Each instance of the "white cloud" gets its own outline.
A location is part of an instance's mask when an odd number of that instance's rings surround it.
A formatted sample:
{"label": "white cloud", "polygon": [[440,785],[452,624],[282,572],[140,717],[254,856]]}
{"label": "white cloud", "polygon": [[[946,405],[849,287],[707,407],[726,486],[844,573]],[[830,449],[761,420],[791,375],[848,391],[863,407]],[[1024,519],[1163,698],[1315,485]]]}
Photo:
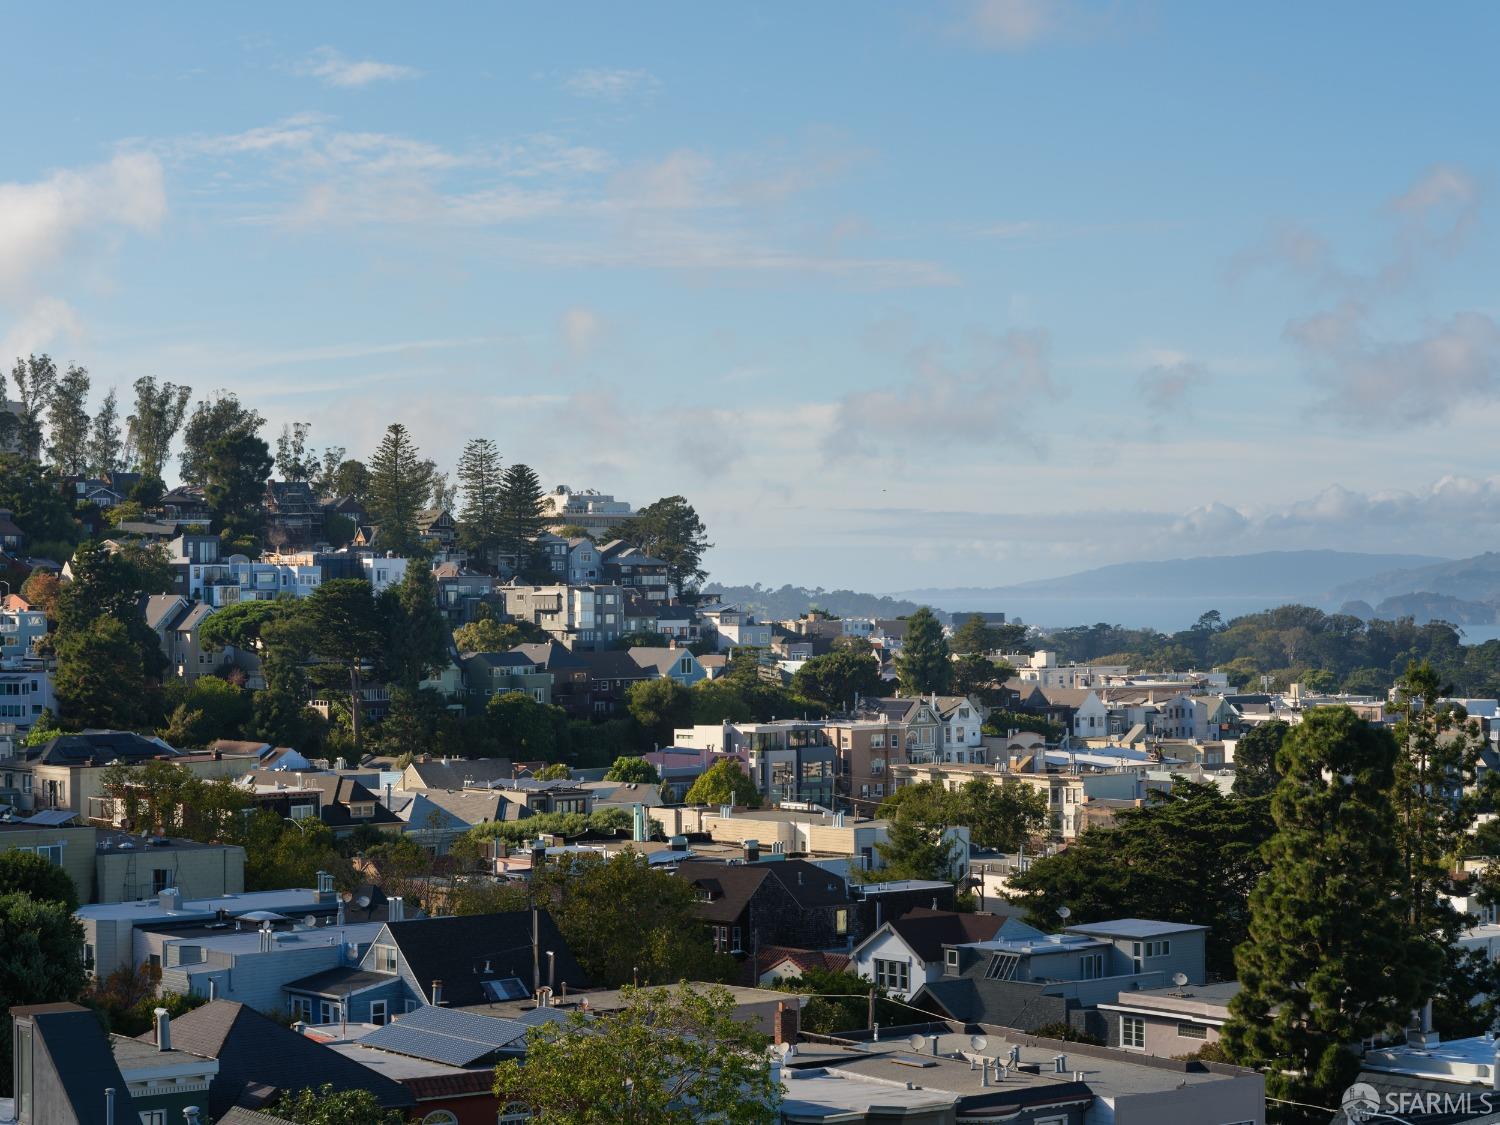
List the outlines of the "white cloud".
{"label": "white cloud", "polygon": [[143,153],[126,153],[96,167],[56,171],[46,178],[32,183],[0,182],[0,296],[35,297],[33,287],[79,242],[91,234],[113,234],[121,230],[155,231],[167,210],[161,165],[155,156]]}
{"label": "white cloud", "polygon": [[0,341],[0,360],[51,350],[60,339],[78,340],[84,334],[81,321],[75,309],[58,298],[44,297],[25,309]]}
{"label": "white cloud", "polygon": [[576,358],[581,358],[591,351],[603,327],[601,318],[589,308],[575,307],[565,311],[561,317],[560,326],[563,339],[570,353]]}
{"label": "white cloud", "polygon": [[563,84],[565,90],[578,96],[618,102],[635,95],[649,94],[659,88],[661,83],[653,74],[643,69],[603,68],[592,68],[578,71],[569,77]]}
{"label": "white cloud", "polygon": [[340,88],[360,88],[379,82],[414,78],[420,75],[420,71],[408,66],[367,59],[363,60],[350,59],[334,48],[325,46],[320,48],[299,65],[299,72],[319,79],[327,85]]}
{"label": "white cloud", "polygon": [[972,0],[967,9],[964,30],[972,34],[980,45],[993,49],[1016,51],[1032,47],[1057,30],[1060,4],[1058,0]]}
{"label": "white cloud", "polygon": [[1209,381],[1209,375],[1203,365],[1184,357],[1169,359],[1152,367],[1139,376],[1138,385],[1143,402],[1152,412],[1185,409],[1190,405],[1191,394]]}

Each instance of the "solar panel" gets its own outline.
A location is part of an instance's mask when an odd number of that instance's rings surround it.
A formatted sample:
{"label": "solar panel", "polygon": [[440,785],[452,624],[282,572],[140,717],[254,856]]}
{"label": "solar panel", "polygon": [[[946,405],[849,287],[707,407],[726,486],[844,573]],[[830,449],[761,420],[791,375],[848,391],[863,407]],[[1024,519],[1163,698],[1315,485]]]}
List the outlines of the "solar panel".
{"label": "solar panel", "polygon": [[493,1001],[516,1000],[528,999],[530,992],[526,985],[517,977],[506,977],[481,982],[481,987],[487,999]]}
{"label": "solar panel", "polygon": [[501,1049],[517,1046],[524,1040],[527,1030],[526,1025],[514,1020],[494,1018],[429,1006],[416,1009],[394,1022],[376,1029],[360,1041],[363,1045],[454,1066],[467,1066]]}

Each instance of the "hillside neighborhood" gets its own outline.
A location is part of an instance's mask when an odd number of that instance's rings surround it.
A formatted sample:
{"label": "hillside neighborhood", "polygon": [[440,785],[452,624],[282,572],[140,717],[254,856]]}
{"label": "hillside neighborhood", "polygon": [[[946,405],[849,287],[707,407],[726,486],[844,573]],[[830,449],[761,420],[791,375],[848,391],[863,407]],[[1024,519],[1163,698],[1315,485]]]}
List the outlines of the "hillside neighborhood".
{"label": "hillside neighborhood", "polygon": [[[1246,674],[1247,659],[1214,663],[1214,645],[1245,627],[1207,612],[1194,631],[1157,640],[1165,656],[1067,657],[1104,634],[1040,632],[993,613],[842,618],[817,608],[777,621],[703,590],[708,531],[681,495],[637,508],[609,493],[543,485],[481,438],[469,444],[451,487],[394,424],[368,462],[307,449],[305,427],[284,433],[273,458],[255,412],[224,393],[187,411],[189,390],[142,381],[127,438],[140,468],[122,471],[104,418],[71,461],[62,424],[14,403],[0,477],[8,593],[0,610],[3,763],[0,921],[12,945],[27,933],[46,971],[6,976],[17,1121],[99,1121],[127,1106],[145,1121],[302,1121],[299,1099],[344,1099],[343,1120],[444,1122],[550,1120],[537,1075],[636,1027],[679,1027],[712,1061],[667,1046],[631,1084],[709,1082],[690,1096],[706,1104],[734,1070],[743,1121],[1265,1121],[1268,1100],[1256,1039],[1301,1001],[1256,959],[1285,957],[1264,889],[1284,864],[1323,861],[1283,849],[1329,770],[1345,774],[1372,818],[1407,785],[1445,812],[1407,843],[1417,920],[1405,1006],[1325,1032],[1366,1040],[1341,1066],[1375,1089],[1463,1087],[1467,1059],[1488,1058],[1500,936],[1493,897],[1500,700],[1449,695],[1428,663],[1413,662],[1376,692],[1340,692],[1316,665]],[[1390,863],[1363,834],[1326,862]],[[13,376],[22,393],[56,375],[47,357],[31,357]],[[180,427],[184,482],[168,490],[159,478]],[[1278,635],[1282,661],[1315,634],[1295,624]]]}

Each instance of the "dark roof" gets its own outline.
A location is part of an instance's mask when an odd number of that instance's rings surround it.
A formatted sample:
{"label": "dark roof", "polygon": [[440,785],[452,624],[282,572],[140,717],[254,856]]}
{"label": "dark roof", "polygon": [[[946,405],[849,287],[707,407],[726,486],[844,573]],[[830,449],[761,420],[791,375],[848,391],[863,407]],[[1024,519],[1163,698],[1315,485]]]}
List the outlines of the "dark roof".
{"label": "dark roof", "polygon": [[[173,1049],[219,1061],[219,1072],[210,1089],[209,1112],[215,1119],[243,1100],[253,1108],[270,1103],[282,1092],[331,1085],[335,1091],[367,1088],[383,1106],[408,1106],[414,1101],[409,1091],[400,1084],[378,1074],[322,1044],[284,1026],[237,1001],[215,1000],[170,1021]],[[154,1031],[138,1037],[147,1042],[154,1039]]]}
{"label": "dark roof", "polygon": [[177,757],[177,751],[129,731],[86,731],[82,733],[59,735],[30,750],[26,760],[31,763],[64,766],[104,766],[120,758],[131,763],[156,758]]}
{"label": "dark roof", "polygon": [[510,651],[521,653],[527,657],[536,665],[550,671],[559,669],[578,668],[587,666],[580,654],[576,654],[563,645],[555,641],[524,644],[513,647]]}
{"label": "dark roof", "polygon": [[697,914],[706,921],[729,922],[738,918],[768,878],[775,878],[799,904],[806,908],[846,905],[849,901],[847,886],[842,879],[823,868],[803,860],[794,859],[741,865],[732,865],[703,861],[687,861],[679,864],[676,874],[713,894],[712,900],[698,903]]}
{"label": "dark roof", "polygon": [[962,944],[993,939],[1006,919],[993,915],[916,908],[890,923],[891,927],[901,938],[924,962],[933,963],[942,958],[942,947],[946,944]]}
{"label": "dark roof", "polygon": [[657,678],[657,674],[641,667],[628,652],[615,650],[574,653],[574,654],[588,670],[591,677],[598,679],[627,680],[640,680]]}
{"label": "dark roof", "polygon": [[473,760],[455,759],[448,761],[414,761],[408,768],[415,772],[420,784],[411,788],[461,790],[467,780],[484,783],[496,780],[509,779],[514,776],[514,768],[510,759],[502,758]]}
{"label": "dark roof", "polygon": [[218,1120],[217,1125],[289,1125],[285,1119],[266,1113],[238,1106],[234,1106]]}
{"label": "dark roof", "polygon": [[[530,988],[532,976],[531,914],[526,910],[478,915],[411,920],[387,924],[386,931],[398,946],[410,972],[430,1002],[432,981],[443,981],[443,1001],[451,1007],[484,1004],[490,1000],[481,986],[484,980],[519,978]],[[589,983],[548,911],[537,911],[539,962],[544,978],[547,970],[547,951],[553,951],[556,988],[565,982],[574,990]],[[487,963],[491,971],[487,974],[482,970]]]}
{"label": "dark roof", "polygon": [[39,1121],[75,1122],[79,1125],[105,1125],[105,1101],[102,1090],[112,1087],[128,1098],[126,1083],[115,1060],[108,1038],[94,1012],[75,1004],[46,1004],[12,1009],[7,1017],[30,1015],[33,1029],[34,1066],[50,1066],[70,1112],[65,1112],[62,1106],[37,1105],[32,1119]]}
{"label": "dark roof", "polygon": [[282,986],[285,990],[302,992],[331,997],[345,997],[369,987],[392,983],[391,974],[364,970],[349,966],[341,966],[310,975],[290,982]]}

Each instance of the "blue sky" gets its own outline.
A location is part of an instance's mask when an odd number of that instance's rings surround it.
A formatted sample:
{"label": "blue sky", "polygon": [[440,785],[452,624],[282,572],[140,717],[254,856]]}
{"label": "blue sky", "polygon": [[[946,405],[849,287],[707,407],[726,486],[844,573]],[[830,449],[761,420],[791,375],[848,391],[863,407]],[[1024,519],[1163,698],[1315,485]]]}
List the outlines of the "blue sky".
{"label": "blue sky", "polygon": [[141,374],[239,394],[272,421],[309,420],[314,441],[367,454],[388,421],[405,421],[426,453],[448,468],[466,438],[481,434],[552,482],[611,491],[637,503],[682,492],[709,522],[716,578],[879,589],[1006,583],[1130,559],[1311,546],[1466,554],[1497,547],[1500,330],[1494,281],[1497,87],[1489,77],[1500,12],[1488,5],[987,2],[946,4],[309,6],[11,7],[1,15],[11,96],[0,102],[0,355],[44,349],[122,390]]}

